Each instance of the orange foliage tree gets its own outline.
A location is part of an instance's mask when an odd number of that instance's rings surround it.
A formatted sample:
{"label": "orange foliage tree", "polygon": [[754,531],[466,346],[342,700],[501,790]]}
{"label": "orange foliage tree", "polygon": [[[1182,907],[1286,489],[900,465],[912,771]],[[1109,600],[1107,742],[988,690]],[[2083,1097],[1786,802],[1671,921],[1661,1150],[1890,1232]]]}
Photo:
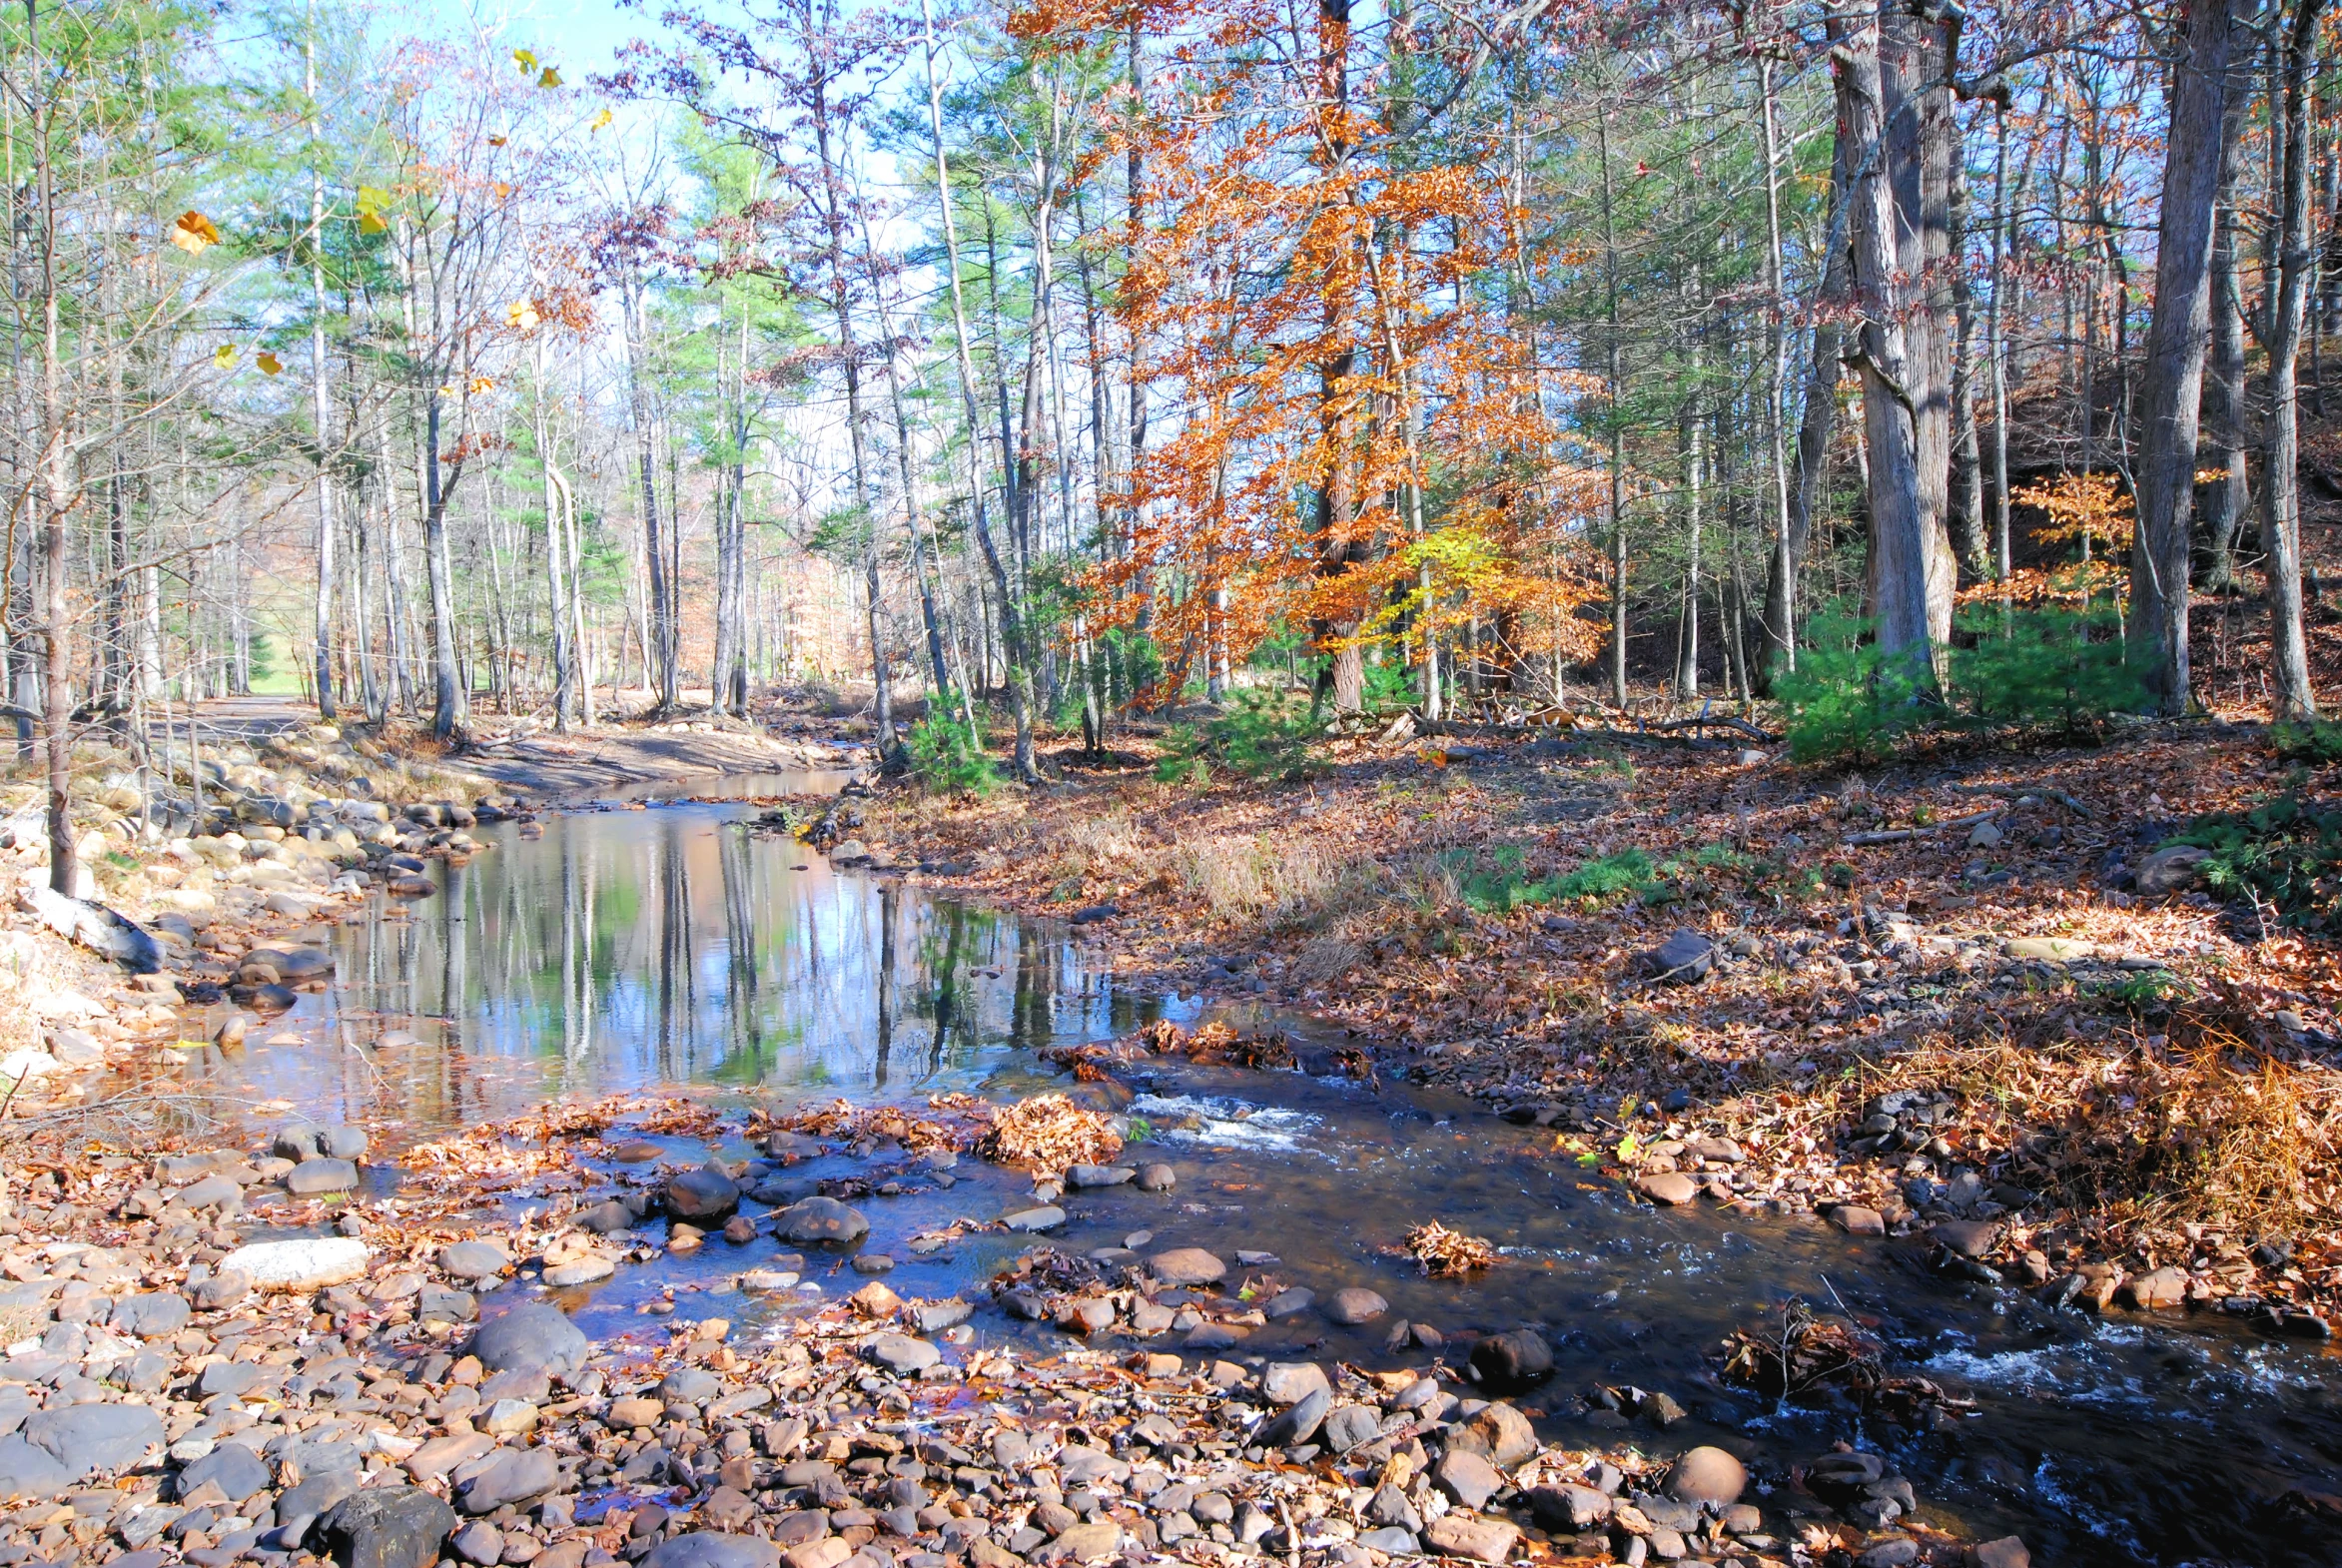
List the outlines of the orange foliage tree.
{"label": "orange foliage tree", "polygon": [[1172,691],[1202,662],[1216,673],[1281,626],[1307,628],[1337,710],[1362,707],[1364,650],[1384,644],[1435,676],[1440,638],[1468,620],[1490,625],[1508,666],[1531,652],[1578,659],[1600,633],[1575,613],[1592,591],[1581,544],[1602,500],[1584,472],[1564,464],[1527,348],[1490,288],[1518,231],[1487,148],[1448,142],[1429,158],[1389,57],[1362,63],[1346,0],[1322,0],[1313,15],[1230,0],[1113,12],[1028,10],[1019,30],[1078,48],[1138,28],[1159,41],[1176,68],[1143,114],[1112,113],[1113,135],[1138,139],[1150,174],[1145,223],[1127,233],[1117,308],[1142,357],[1147,395],[1172,428],[1134,464],[1124,501],[1125,535],[1089,581],[1109,620],[1146,621],[1169,654]]}

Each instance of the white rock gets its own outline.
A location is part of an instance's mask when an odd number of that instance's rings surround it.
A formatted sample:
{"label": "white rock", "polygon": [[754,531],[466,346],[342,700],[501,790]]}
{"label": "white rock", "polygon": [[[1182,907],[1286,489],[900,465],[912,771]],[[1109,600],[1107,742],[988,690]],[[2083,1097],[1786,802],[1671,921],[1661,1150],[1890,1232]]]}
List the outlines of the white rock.
{"label": "white rock", "polygon": [[59,1071],[60,1065],[55,1058],[42,1051],[25,1048],[10,1053],[4,1058],[0,1058],[0,1078],[13,1082],[31,1078],[38,1078]]}
{"label": "white rock", "polygon": [[307,1290],[344,1282],[364,1275],[370,1254],[368,1245],[358,1238],[332,1237],[255,1243],[237,1247],[216,1265],[216,1271],[239,1270],[257,1290]]}

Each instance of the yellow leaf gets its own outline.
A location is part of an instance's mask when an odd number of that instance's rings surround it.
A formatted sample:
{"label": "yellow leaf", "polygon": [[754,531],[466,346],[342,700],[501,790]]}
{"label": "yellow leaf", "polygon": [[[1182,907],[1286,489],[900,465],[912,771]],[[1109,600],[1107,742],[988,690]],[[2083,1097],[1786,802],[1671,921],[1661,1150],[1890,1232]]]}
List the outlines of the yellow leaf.
{"label": "yellow leaf", "polygon": [[531,50],[523,49],[514,49],[512,55],[517,67],[523,72],[537,68],[538,60]]}
{"label": "yellow leaf", "polygon": [[596,132],[612,123],[614,113],[606,107],[599,111],[589,123],[589,133]]}
{"label": "yellow leaf", "polygon": [[472,394],[479,394],[492,391],[496,385],[493,378],[482,376],[475,376],[468,382],[468,392]]}
{"label": "yellow leaf", "polygon": [[190,209],[177,220],[169,237],[170,243],[192,256],[200,254],[208,246],[219,243],[220,235],[213,222],[200,213]]}
{"label": "yellow leaf", "polygon": [[280,374],[283,368],[281,362],[273,352],[264,351],[256,357],[256,363],[263,373],[272,377]]}
{"label": "yellow leaf", "polygon": [[216,347],[213,358],[216,366],[224,370],[233,367],[237,357],[237,350],[233,345],[223,344]]}
{"label": "yellow leaf", "polygon": [[495,182],[493,186],[494,193],[499,201],[509,199],[514,189],[510,183],[504,182]]}
{"label": "yellow leaf", "polygon": [[556,68],[546,67],[542,73],[537,84],[541,88],[550,89],[557,88],[562,85],[562,80]]}
{"label": "yellow leaf", "polygon": [[507,145],[508,138],[501,135],[492,135],[487,138],[488,146],[495,148],[500,148]]}
{"label": "yellow leaf", "polygon": [[363,234],[380,234],[388,231],[389,226],[378,213],[368,212],[360,216],[360,227]]}
{"label": "yellow leaf", "polygon": [[509,325],[524,332],[531,331],[538,325],[541,319],[532,301],[523,300],[514,302],[507,307],[507,318]]}

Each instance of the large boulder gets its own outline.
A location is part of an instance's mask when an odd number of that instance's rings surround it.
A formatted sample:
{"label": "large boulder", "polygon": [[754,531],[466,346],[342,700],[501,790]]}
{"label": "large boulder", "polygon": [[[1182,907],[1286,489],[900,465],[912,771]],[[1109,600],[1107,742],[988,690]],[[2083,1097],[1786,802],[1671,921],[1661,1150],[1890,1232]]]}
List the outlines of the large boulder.
{"label": "large boulder", "polygon": [[337,1503],[320,1518],[315,1532],[342,1568],[429,1568],[438,1561],[441,1545],[458,1524],[456,1514],[446,1503],[427,1492],[408,1486],[382,1486],[359,1490]]}
{"label": "large boulder", "polygon": [[543,1302],[517,1306],[483,1323],[474,1334],[469,1349],[489,1371],[524,1370],[562,1376],[582,1369],[591,1350],[591,1340],[558,1308]]}

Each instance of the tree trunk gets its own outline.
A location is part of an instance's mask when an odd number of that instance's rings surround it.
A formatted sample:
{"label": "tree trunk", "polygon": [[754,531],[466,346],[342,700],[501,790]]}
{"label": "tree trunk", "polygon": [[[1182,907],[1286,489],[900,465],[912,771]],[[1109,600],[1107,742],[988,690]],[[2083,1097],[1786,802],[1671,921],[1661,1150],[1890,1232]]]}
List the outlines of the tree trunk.
{"label": "tree trunk", "polygon": [[2313,254],[2308,235],[2310,136],[2307,81],[2316,55],[2318,19],[2325,0],[2299,0],[2284,63],[2278,274],[2268,344],[2270,409],[2264,465],[2263,532],[2271,620],[2275,715],[2286,719],[2314,716],[2317,710],[2308,667],[2301,582],[2297,360]]}
{"label": "tree trunk", "polygon": [[1940,517],[1930,512],[1919,392],[1926,391],[1925,348],[1913,354],[1907,325],[1923,319],[1910,309],[1909,284],[1923,272],[1918,243],[1903,244],[1896,186],[1914,152],[1906,139],[1888,143],[1881,24],[1875,15],[1831,23],[1839,134],[1846,138],[1854,283],[1863,320],[1858,336],[1867,447],[1873,605],[1880,649],[1921,690],[1934,685],[1933,557]]}
{"label": "tree trunk", "polygon": [[2203,510],[2204,552],[2200,581],[2206,592],[2220,593],[2234,587],[2234,542],[2250,507],[2247,465],[2249,440],[2246,399],[2245,326],[2237,273],[2236,178],[2245,93],[2234,94],[2226,120],[2222,193],[2216,210],[2211,264],[2209,381],[2203,398],[2203,434],[2209,451],[2203,465],[2217,474],[2206,487]]}
{"label": "tree trunk", "polygon": [[[1770,660],[1760,673],[1764,690],[1781,668],[1795,667],[1786,655],[1795,645],[1796,572],[1808,554],[1814,517],[1819,507],[1837,407],[1836,388],[1840,373],[1841,331],[1836,311],[1818,308],[1814,321],[1794,469],[1789,490],[1786,549],[1777,546],[1769,563],[1764,614]],[[1848,219],[1846,143],[1842,139],[1834,154],[1829,234],[1839,238],[1830,244],[1816,298],[1817,306],[1835,306],[1847,296],[1849,250],[1843,239]]]}
{"label": "tree trunk", "polygon": [[425,393],[424,485],[424,542],[433,652],[433,735],[443,740],[457,736],[466,719],[465,692],[459,679],[453,619],[451,574],[444,517],[451,491],[460,473],[460,463],[442,480],[440,452],[440,398],[435,389]]}
{"label": "tree trunk", "polygon": [[2136,480],[2138,520],[2130,565],[2130,654],[2164,713],[2181,714],[2190,700],[2188,586],[2194,480],[2209,312],[2214,209],[2220,181],[2231,22],[2228,0],[2189,0],[2184,55],[2175,63],[2157,249],[2157,281],[2144,370],[2143,428]]}

